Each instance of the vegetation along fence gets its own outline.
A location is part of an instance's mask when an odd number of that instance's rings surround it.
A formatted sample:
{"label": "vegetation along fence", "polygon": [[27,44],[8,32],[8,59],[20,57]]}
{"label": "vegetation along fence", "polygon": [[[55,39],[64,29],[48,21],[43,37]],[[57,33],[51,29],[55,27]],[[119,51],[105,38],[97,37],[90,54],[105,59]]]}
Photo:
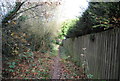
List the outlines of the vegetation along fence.
{"label": "vegetation along fence", "polygon": [[120,64],[120,33],[120,29],[118,28],[119,29],[114,29],[98,33],[91,34],[78,37],[79,38],[70,38],[63,40],[63,46],[64,50],[66,49],[68,54],[69,54],[71,60],[75,62],[78,65],[84,66],[86,69],[86,73],[92,75],[93,75],[93,79],[116,79],[120,78],[120,74],[118,70],[119,70]]}

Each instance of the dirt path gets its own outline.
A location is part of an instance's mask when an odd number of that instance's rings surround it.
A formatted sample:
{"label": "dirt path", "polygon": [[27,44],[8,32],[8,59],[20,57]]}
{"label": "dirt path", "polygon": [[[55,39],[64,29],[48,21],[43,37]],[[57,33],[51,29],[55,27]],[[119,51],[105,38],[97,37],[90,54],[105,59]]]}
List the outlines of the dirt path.
{"label": "dirt path", "polygon": [[60,79],[61,69],[60,59],[59,54],[54,58],[53,70],[52,75],[52,79]]}
{"label": "dirt path", "polygon": [[51,77],[52,75],[51,79],[81,79],[86,78],[86,75],[83,74],[83,69],[80,67],[76,66],[73,62],[66,60],[62,58],[60,58],[60,55],[58,50],[58,55],[54,57],[52,63],[53,61],[52,66],[51,71],[52,69],[51,73]]}

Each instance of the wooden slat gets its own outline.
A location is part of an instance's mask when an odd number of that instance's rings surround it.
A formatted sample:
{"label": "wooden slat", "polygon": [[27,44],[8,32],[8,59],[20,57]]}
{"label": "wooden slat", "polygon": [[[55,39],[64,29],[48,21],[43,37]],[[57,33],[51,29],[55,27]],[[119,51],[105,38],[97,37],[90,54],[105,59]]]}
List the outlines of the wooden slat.
{"label": "wooden slat", "polygon": [[[89,71],[87,71],[88,75],[89,73],[92,74],[94,77],[94,79],[116,79],[120,78],[119,68],[120,66],[120,59],[119,61],[120,55],[120,30],[119,28],[117,29],[109,30],[107,31],[94,34],[87,35],[79,37],[80,38],[75,38],[74,40],[70,38],[63,41],[63,46],[68,50],[70,54],[69,54],[74,60],[72,61],[76,61],[79,66],[83,61],[82,57],[81,56],[82,52],[84,55],[84,53],[86,54],[86,58],[88,63],[88,67]],[[91,36],[94,35],[95,39],[94,41],[91,40]],[[83,52],[82,48],[86,48],[85,52],[84,50]]]}

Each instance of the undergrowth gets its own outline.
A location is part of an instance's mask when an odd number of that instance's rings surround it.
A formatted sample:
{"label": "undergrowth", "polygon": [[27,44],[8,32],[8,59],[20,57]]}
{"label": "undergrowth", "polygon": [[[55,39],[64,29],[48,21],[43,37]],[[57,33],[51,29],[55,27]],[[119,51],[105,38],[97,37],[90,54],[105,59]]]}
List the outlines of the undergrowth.
{"label": "undergrowth", "polygon": [[15,79],[13,78],[18,79],[32,79],[30,78],[34,79],[32,78],[39,79],[49,79],[51,77],[50,74],[50,67],[52,62],[52,58],[47,53],[45,54],[38,52],[30,52],[22,54],[14,60],[10,60],[2,63],[6,65],[3,66],[3,78],[10,78]]}

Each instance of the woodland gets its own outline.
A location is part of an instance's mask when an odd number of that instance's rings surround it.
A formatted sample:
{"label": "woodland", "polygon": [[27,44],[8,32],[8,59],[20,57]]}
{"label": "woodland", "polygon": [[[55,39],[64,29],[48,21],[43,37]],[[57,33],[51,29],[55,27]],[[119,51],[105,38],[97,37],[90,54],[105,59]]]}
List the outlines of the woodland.
{"label": "woodland", "polygon": [[[2,39],[2,68],[1,70],[2,72],[0,77],[3,79],[87,79],[92,78],[92,75],[87,75],[84,73],[84,69],[80,66],[75,65],[72,61],[68,60],[69,56],[61,55],[60,56],[60,52],[59,47],[62,46],[62,41],[69,38],[74,38],[93,33],[97,33],[100,32],[117,28],[120,28],[120,3],[118,2],[88,2],[89,6],[88,7],[82,14],[82,15],[76,18],[72,19],[68,19],[64,21],[60,22],[59,17],[60,19],[60,9],[63,3],[62,0],[45,0],[47,1],[42,0],[39,2],[31,2],[24,0],[26,1],[16,1],[12,6],[8,1],[7,5],[2,5],[0,9],[2,9],[2,7],[8,7],[8,11],[5,15],[1,15],[0,31],[1,33]],[[55,75],[60,75],[58,76]]]}

